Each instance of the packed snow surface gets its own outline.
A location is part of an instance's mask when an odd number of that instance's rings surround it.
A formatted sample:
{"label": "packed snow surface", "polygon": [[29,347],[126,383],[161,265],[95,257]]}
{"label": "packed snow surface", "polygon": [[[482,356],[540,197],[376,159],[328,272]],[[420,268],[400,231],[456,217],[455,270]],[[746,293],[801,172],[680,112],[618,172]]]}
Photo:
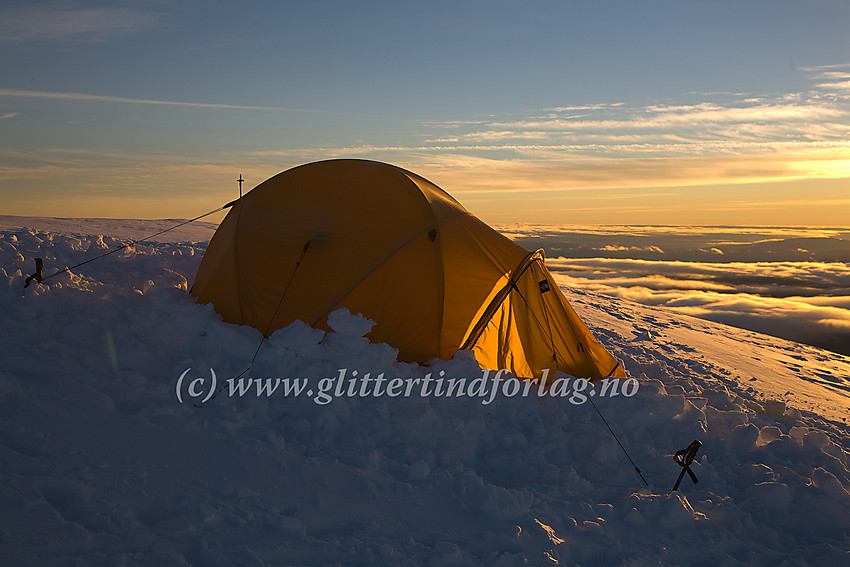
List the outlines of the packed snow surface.
{"label": "packed snow surface", "polygon": [[[227,382],[247,369],[262,339],[258,330],[223,323],[211,306],[197,305],[187,293],[211,231],[144,242],[25,289],[36,256],[45,259],[45,276],[165,227],[168,222],[31,219],[29,228],[9,220],[0,236],[0,555],[1,565],[206,565],[491,565],[850,565],[850,430],[850,359],[834,353],[576,289],[563,290],[601,342],[619,358],[640,388],[631,395],[596,397],[594,402],[649,483],[645,486],[591,404],[576,397],[498,394],[490,402],[479,396],[340,395],[320,404],[319,381],[353,373],[409,379],[440,376],[473,379],[484,375],[469,352],[424,366],[398,362],[393,347],[368,342],[369,321],[343,310],[333,314],[330,334],[296,323],[275,333],[262,347],[243,380],[305,379],[313,394],[231,392]],[[698,485],[685,476],[678,493],[669,492],[681,469],[671,456],[696,439],[703,443],[692,466]],[[220,388],[204,403],[214,373]]]}

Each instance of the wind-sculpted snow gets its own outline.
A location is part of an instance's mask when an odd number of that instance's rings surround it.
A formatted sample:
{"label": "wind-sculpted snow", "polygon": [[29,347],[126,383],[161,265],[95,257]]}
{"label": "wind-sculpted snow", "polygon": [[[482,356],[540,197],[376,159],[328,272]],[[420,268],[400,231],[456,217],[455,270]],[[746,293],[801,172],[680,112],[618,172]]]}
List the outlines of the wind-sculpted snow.
{"label": "wind-sculpted snow", "polygon": [[[577,289],[564,290],[581,316],[640,384],[636,395],[599,398],[595,402],[650,484],[645,487],[591,405],[550,397],[497,396],[489,405],[471,396],[342,396],[323,406],[306,397],[217,395],[206,403],[180,403],[175,394],[177,379],[189,368],[188,378],[234,378],[247,368],[262,338],[257,330],[223,323],[210,306],[197,305],[186,293],[205,247],[204,243],[145,242],[25,289],[36,256],[44,258],[46,275],[129,241],[118,238],[14,228],[0,235],[0,565],[497,565],[841,565],[850,561],[850,430],[850,359],[830,352]],[[296,323],[275,333],[262,347],[247,377],[322,379],[345,369],[408,378],[438,375],[473,378],[482,374],[470,352],[425,366],[397,362],[394,348],[367,341],[369,322],[343,311],[334,315],[330,334]],[[680,470],[671,456],[696,438],[703,443],[692,468],[700,483],[685,478],[678,493],[668,494]]]}

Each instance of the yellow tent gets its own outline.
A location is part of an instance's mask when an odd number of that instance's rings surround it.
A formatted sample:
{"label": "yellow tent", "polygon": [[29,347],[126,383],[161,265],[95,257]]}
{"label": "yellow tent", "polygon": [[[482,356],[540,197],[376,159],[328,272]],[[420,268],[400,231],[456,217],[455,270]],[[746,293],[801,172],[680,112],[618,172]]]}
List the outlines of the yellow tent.
{"label": "yellow tent", "polygon": [[621,365],[596,340],[565,299],[544,264],[542,251],[531,252],[490,228],[434,184],[404,169],[378,162],[348,159],[323,161],[296,167],[270,178],[236,201],[212,238],[198,270],[191,294],[203,303],[212,303],[225,322],[254,326],[266,336],[298,319],[325,330],[329,313],[343,306],[376,322],[368,337],[374,342],[385,342],[398,349],[400,360],[423,363],[433,358],[449,359],[459,349],[473,350],[482,368],[507,369],[520,378],[539,378],[544,369],[557,369],[577,377],[624,376]]}

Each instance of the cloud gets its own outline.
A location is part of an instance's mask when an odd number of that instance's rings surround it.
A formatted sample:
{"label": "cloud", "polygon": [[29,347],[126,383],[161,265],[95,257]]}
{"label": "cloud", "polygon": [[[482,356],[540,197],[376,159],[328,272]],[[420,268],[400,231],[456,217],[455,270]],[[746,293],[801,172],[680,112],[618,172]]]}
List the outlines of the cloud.
{"label": "cloud", "polygon": [[652,246],[641,247],[633,246],[611,245],[607,245],[600,248],[596,248],[593,250],[604,251],[614,251],[618,252],[629,251],[644,251],[653,252],[661,254],[663,253],[663,250],[657,246],[652,245]]}
{"label": "cloud", "polygon": [[803,71],[816,83],[818,87],[832,93],[843,91],[850,95],[850,64],[833,65],[803,68]]}
{"label": "cloud", "polygon": [[839,262],[789,262],[721,263],[675,262],[603,258],[568,259],[556,258],[546,261],[558,284],[570,288],[593,291],[646,305],[666,308],[684,314],[813,345],[850,355],[850,264]]}
{"label": "cloud", "polygon": [[6,113],[2,115],[0,115],[0,119],[4,120],[13,118],[19,115],[21,113],[15,112],[9,112],[11,113]]}
{"label": "cloud", "polygon": [[[511,132],[525,133],[529,130],[561,131],[567,135],[587,130],[599,131],[618,130],[657,130],[666,131],[683,126],[692,127],[710,125],[750,124],[771,123],[787,128],[791,124],[816,122],[847,115],[843,109],[810,101],[804,104],[782,103],[765,104],[761,102],[744,106],[724,106],[714,103],[702,103],[694,105],[660,106],[650,106],[637,110],[621,119],[581,120],[558,118],[501,123],[495,122],[493,126],[508,129],[496,132],[499,137],[504,137]],[[711,132],[703,132],[702,136],[709,136]]]}
{"label": "cloud", "polygon": [[[618,152],[619,146],[594,146],[591,150],[579,146],[534,144],[480,145],[448,144],[392,146],[369,145],[280,149],[253,153],[257,157],[290,159],[293,164],[307,160],[340,157],[361,157],[391,162],[415,171],[467,201],[474,195],[503,196],[509,193],[554,193],[563,196],[575,191],[618,191],[616,198],[623,198],[628,190],[648,190],[660,196],[658,189],[676,189],[734,184],[751,184],[819,179],[842,179],[850,176],[850,140],[831,142],[786,142],[775,144],[770,153],[749,146],[739,151],[719,146],[713,151],[703,151],[691,146],[678,148],[669,155],[640,155],[644,151],[652,153],[648,145],[641,150]],[[769,207],[778,208],[811,204],[813,195],[800,193],[799,198],[722,203],[716,200],[704,204],[707,210],[757,210]],[[571,202],[569,208],[547,207],[554,211],[598,210],[645,211],[657,210],[656,204],[640,209],[626,203],[619,205],[607,203],[587,208],[575,207]],[[668,202],[669,210],[692,209],[694,204]],[[848,205],[850,200],[838,197],[823,205]]]}
{"label": "cloud", "polygon": [[[649,155],[656,155],[660,153],[693,154],[700,152],[751,151],[771,151],[788,143],[815,143],[844,142],[850,125],[850,113],[845,102],[812,97],[802,101],[734,101],[723,104],[708,102],[691,105],[658,105],[619,109],[615,112],[590,113],[578,116],[564,116],[557,114],[509,122],[494,121],[462,132],[452,131],[452,138],[461,143],[507,143],[534,140],[540,144],[553,146],[567,142],[577,149],[592,153],[600,151]],[[834,82],[829,89],[837,90],[841,85]]]}
{"label": "cloud", "polygon": [[714,235],[751,235],[783,237],[833,236],[839,233],[838,229],[809,228],[801,227],[775,227],[717,226],[659,225],[636,226],[611,224],[607,225],[539,224],[518,222],[495,224],[491,225],[502,233],[511,236],[540,236],[566,234],[572,233],[593,235],[603,237],[621,235],[655,236],[662,237],[669,235],[679,236],[710,233]]}
{"label": "cloud", "polygon": [[850,237],[850,229],[845,228],[765,226],[720,226],[652,225],[640,226],[611,224],[607,225],[568,225],[521,223],[492,224],[496,229],[512,238],[525,237],[545,237],[563,235],[581,235],[609,240],[613,237],[623,236],[634,237],[647,237],[659,240],[668,240],[672,237],[690,237],[699,236],[703,238],[698,245],[705,246],[705,242],[716,244],[733,244],[738,245],[748,242],[766,242],[794,238],[840,238],[844,236]]}
{"label": "cloud", "polygon": [[71,8],[62,3],[42,2],[20,7],[7,8],[0,10],[0,43],[13,43],[66,40],[89,42],[103,41],[115,37],[133,33],[152,26],[156,20],[153,14],[126,7]]}
{"label": "cloud", "polygon": [[615,103],[604,103],[585,105],[577,105],[556,107],[545,109],[549,111],[560,112],[571,112],[581,110],[600,110],[616,108],[625,106],[625,102],[619,102]]}
{"label": "cloud", "polygon": [[850,304],[847,297],[839,298],[784,297],[778,298],[742,293],[735,287],[696,281],[678,281],[665,278],[645,277],[631,280],[618,278],[604,281],[593,281],[561,274],[556,277],[558,284],[566,287],[592,291],[636,302],[645,305],[666,308],[688,315],[824,348],[850,356]]}
{"label": "cloud", "polygon": [[321,111],[281,107],[252,106],[198,102],[174,101],[122,97],[103,95],[75,93],[47,92],[0,88],[0,96],[48,99],[60,100],[106,102],[187,107],[218,109],[257,110],[312,112],[321,112]]}
{"label": "cloud", "polygon": [[763,95],[724,93],[692,93],[681,98],[697,98],[692,102],[633,104],[624,103],[551,107],[527,113],[519,118],[499,116],[468,123],[423,123],[424,139],[430,140],[434,151],[461,153],[470,156],[497,156],[501,159],[536,166],[543,177],[548,166],[559,171],[567,183],[598,187],[681,186],[815,179],[850,178],[850,64],[805,69],[801,72],[810,80],[810,89],[781,95]]}
{"label": "cloud", "polygon": [[558,258],[547,259],[547,265],[555,272],[580,272],[588,274],[585,279],[607,279],[612,274],[629,274],[640,277],[655,275],[681,280],[707,280],[734,286],[738,289],[746,289],[754,293],[773,295],[799,293],[803,290],[809,290],[812,295],[832,291],[850,295],[850,266],[843,262],[735,262],[719,263],[606,258]]}

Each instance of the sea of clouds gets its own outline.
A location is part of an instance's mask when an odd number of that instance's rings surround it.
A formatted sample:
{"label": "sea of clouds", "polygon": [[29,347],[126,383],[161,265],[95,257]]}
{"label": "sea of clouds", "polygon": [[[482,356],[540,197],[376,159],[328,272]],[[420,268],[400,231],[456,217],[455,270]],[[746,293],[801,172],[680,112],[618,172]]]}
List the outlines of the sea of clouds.
{"label": "sea of clouds", "polygon": [[502,225],[499,230],[529,248],[543,248],[546,252],[547,264],[560,285],[596,291],[647,305],[666,307],[690,315],[825,348],[850,356],[850,229],[835,228],[763,227],[568,226]]}

